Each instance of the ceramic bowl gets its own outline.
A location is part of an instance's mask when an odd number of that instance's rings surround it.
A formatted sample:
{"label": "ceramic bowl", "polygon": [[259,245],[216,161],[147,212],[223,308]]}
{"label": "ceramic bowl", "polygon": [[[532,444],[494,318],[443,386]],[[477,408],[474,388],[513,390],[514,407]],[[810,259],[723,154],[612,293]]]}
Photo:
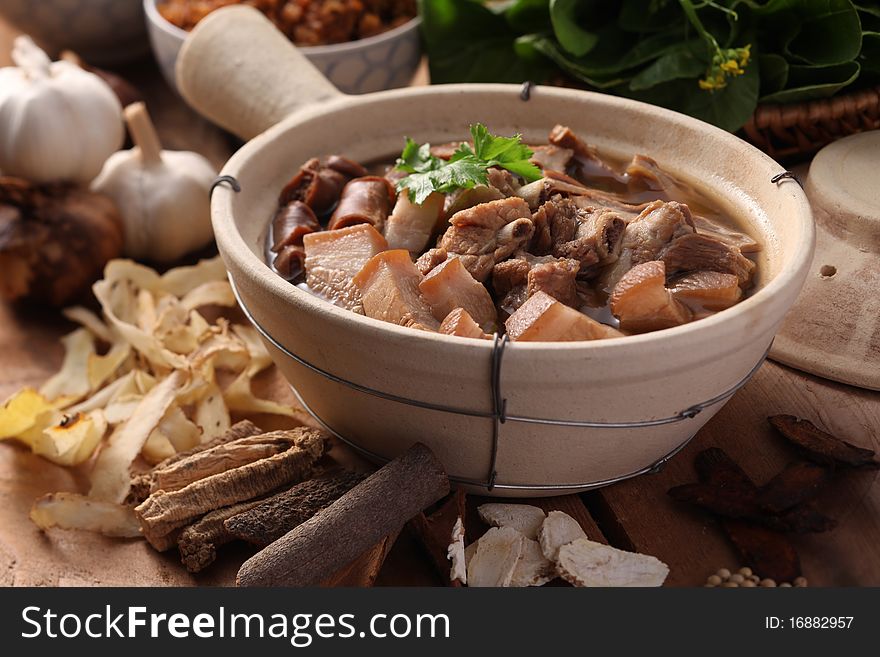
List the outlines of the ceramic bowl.
{"label": "ceramic bowl", "polygon": [[[411,80],[421,60],[421,49],[419,31],[419,19],[415,18],[403,25],[379,35],[355,41],[331,45],[300,48],[306,57],[341,91],[348,94],[361,94],[406,86]],[[156,7],[162,0],[143,0],[150,40],[155,57],[165,78],[172,87],[176,86],[174,71],[178,53],[187,35],[186,31],[165,20]]]}
{"label": "ceramic bowl", "polygon": [[141,0],[26,0],[0,0],[0,14],[18,29],[30,35],[53,55],[64,49],[74,50],[90,64],[101,65],[112,65],[135,59],[149,52]]}
{"label": "ceramic bowl", "polygon": [[[410,88],[354,97],[337,93],[295,50],[276,37],[256,13],[236,7],[204,22],[188,40],[177,69],[183,96],[199,110],[247,139],[263,131],[234,155],[221,172],[237,180],[239,192],[224,184],[213,191],[212,216],[217,243],[243,306],[261,332],[275,362],[316,417],[339,436],[378,462],[393,457],[418,440],[431,446],[455,482],[496,495],[547,495],[583,490],[644,472],[674,453],[707,422],[762,361],[780,323],[801,289],[813,251],[814,231],[809,205],[797,182],[770,180],[783,169],[765,154],[728,133],[687,116],[629,100],[575,90],[539,87],[523,102],[519,86],[490,84]],[[460,139],[474,121],[483,121],[498,134],[522,133],[526,141],[544,141],[554,122],[567,125],[609,154],[647,153],[676,174],[701,186],[745,222],[764,246],[757,290],[737,306],[691,324],[639,336],[578,343],[510,343],[504,351],[495,391],[504,404],[505,422],[495,422],[499,406],[493,393],[493,343],[407,329],[345,311],[292,286],[272,271],[264,259],[264,238],[281,188],[306,158],[336,152],[364,161],[399,152],[404,135],[437,143]],[[220,40],[227,20],[241,27],[236,67],[220,64],[219,52],[231,45]],[[277,66],[269,69],[260,58],[268,56]]]}

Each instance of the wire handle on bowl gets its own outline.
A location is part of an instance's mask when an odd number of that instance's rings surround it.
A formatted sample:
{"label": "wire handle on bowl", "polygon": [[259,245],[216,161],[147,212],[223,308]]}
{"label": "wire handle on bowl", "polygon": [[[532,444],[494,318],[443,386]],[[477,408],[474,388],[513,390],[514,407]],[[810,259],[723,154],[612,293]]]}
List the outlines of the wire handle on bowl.
{"label": "wire handle on bowl", "polygon": [[[507,401],[502,392],[501,364],[504,352],[508,345],[508,336],[494,336],[489,383],[492,405],[491,412],[462,409],[403,397],[372,388],[340,377],[317,366],[291,351],[271,335],[254,317],[242,299],[230,274],[229,281],[234,295],[244,315],[265,340],[296,363],[333,382],[359,392],[385,400],[429,410],[467,416],[493,419],[493,431],[488,473],[484,481],[463,478],[450,475],[450,480],[458,483],[483,487],[489,491],[495,489],[530,491],[583,490],[601,487],[639,475],[659,472],[666,463],[689,443],[693,434],[663,457],[634,472],[607,480],[569,484],[552,484],[498,483],[497,458],[500,448],[500,427],[507,422],[514,422],[583,428],[601,428],[624,429],[652,427],[691,420],[704,410],[728,399],[746,384],[764,363],[772,343],[754,366],[740,381],[716,396],[691,406],[672,416],[657,419],[613,422],[595,421],[562,420],[511,415],[507,413]],[[360,453],[377,462],[386,462],[387,458],[363,448],[351,437],[342,435],[312,410],[296,388],[291,387],[303,408],[328,431]]]}

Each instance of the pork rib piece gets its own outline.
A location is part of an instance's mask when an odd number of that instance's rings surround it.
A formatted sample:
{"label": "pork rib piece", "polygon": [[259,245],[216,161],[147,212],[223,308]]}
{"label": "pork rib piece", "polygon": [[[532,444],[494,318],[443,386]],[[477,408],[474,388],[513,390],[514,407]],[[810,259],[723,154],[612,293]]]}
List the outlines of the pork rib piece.
{"label": "pork rib piece", "polygon": [[462,263],[476,280],[482,282],[487,279],[495,263],[507,258],[531,239],[534,229],[528,204],[520,198],[512,197],[484,203],[458,212],[451,217],[450,226],[441,238],[438,247],[445,249],[447,253],[457,255],[462,259]]}

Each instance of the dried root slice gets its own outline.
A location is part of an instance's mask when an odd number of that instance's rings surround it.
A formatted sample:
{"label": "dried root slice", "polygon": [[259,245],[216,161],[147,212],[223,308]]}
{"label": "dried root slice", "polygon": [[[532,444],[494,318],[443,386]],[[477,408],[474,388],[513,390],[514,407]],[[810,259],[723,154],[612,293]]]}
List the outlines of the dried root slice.
{"label": "dried root slice", "polygon": [[91,476],[92,485],[89,494],[91,498],[104,501],[121,503],[128,495],[131,483],[129,468],[140,452],[149,435],[162,419],[169,407],[175,400],[178,390],[184,385],[186,376],[184,372],[176,370],[146,394],[135,409],[131,417],[112,434],[107,445],[100,453]]}
{"label": "dried root slice", "polygon": [[545,557],[538,542],[527,537],[523,543],[522,555],[517,563],[510,583],[511,587],[541,586],[555,578],[557,574],[554,563]]}
{"label": "dried root slice", "polygon": [[666,271],[664,263],[660,261],[651,261],[635,266],[626,273],[615,286],[610,298],[610,307],[612,312],[620,321],[621,330],[637,333],[652,331],[677,326],[691,321],[692,315],[689,309],[674,297],[672,293],[665,287]]}
{"label": "dried root slice", "polygon": [[168,492],[179,490],[192,483],[281,453],[291,448],[295,443],[295,439],[284,432],[274,432],[239,439],[204,450],[180,460],[155,472],[153,478],[150,494],[161,490]]}
{"label": "dried root slice", "polygon": [[579,523],[572,516],[560,511],[550,511],[539,532],[538,539],[542,552],[547,559],[557,562],[560,548],[576,540],[587,538],[586,534]]}
{"label": "dried root slice", "polygon": [[226,529],[235,537],[261,547],[268,545],[330,505],[364,479],[367,475],[346,472],[336,475],[302,482],[287,490],[262,501],[252,508],[230,517],[225,523]]}
{"label": "dried root slice", "polygon": [[181,561],[188,571],[194,573],[199,572],[215,561],[217,548],[237,538],[227,531],[224,525],[224,521],[231,517],[248,510],[261,503],[262,500],[252,500],[213,511],[207,514],[197,522],[185,528],[180,534],[177,540]]}
{"label": "dried root slice", "polygon": [[518,562],[522,556],[526,539],[521,533],[509,527],[491,529],[482,536],[477,543],[476,552],[468,564],[467,579],[469,587],[505,587],[510,586]]}
{"label": "dried root slice", "polygon": [[44,495],[35,501],[30,512],[30,519],[43,530],[53,527],[65,529],[77,529],[98,532],[110,537],[137,537],[141,535],[140,526],[131,508],[118,504],[90,499],[81,495],[63,492]]}
{"label": "dried root slice", "polygon": [[585,538],[581,538],[562,546],[558,553],[557,566],[560,576],[573,585],[581,587],[652,587],[661,586],[669,573],[669,568],[662,562],[652,556],[623,551]]}
{"label": "dried root slice", "polygon": [[540,530],[547,516],[542,509],[534,506],[522,504],[489,503],[478,506],[478,513],[481,519],[487,524],[494,527],[509,527],[515,529],[529,539],[536,540]]}
{"label": "dried root slice", "polygon": [[182,460],[190,456],[237,439],[244,438],[262,433],[258,427],[248,420],[244,420],[233,425],[223,434],[209,441],[196,446],[188,450],[180,452],[156,465],[153,469],[132,478],[130,491],[126,502],[135,506],[145,500],[154,489],[154,483],[158,474]]}
{"label": "dried root slice", "polygon": [[458,517],[453,527],[451,539],[451,542],[447,549],[447,557],[451,564],[449,576],[450,582],[458,582],[465,585],[467,584],[467,569],[464,544],[465,532],[462,518]]}
{"label": "dried root slice", "polygon": [[263,435],[284,434],[291,438],[292,444],[288,450],[261,460],[195,481],[181,489],[172,492],[156,491],[135,509],[145,536],[149,542],[157,548],[168,543],[166,536],[210,511],[267,494],[284,486],[301,481],[312,474],[315,462],[325,453],[327,435],[318,430],[301,427],[288,432],[274,432]]}

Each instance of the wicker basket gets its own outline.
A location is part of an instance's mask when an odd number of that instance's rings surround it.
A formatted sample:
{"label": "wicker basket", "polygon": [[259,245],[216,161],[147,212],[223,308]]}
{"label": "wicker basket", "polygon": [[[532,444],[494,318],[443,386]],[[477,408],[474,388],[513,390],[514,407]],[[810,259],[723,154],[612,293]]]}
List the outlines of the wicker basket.
{"label": "wicker basket", "polygon": [[779,161],[791,162],[808,158],[828,143],[849,135],[869,130],[880,129],[880,86],[831,98],[790,105],[760,105],[752,118],[743,128],[743,137]]}

